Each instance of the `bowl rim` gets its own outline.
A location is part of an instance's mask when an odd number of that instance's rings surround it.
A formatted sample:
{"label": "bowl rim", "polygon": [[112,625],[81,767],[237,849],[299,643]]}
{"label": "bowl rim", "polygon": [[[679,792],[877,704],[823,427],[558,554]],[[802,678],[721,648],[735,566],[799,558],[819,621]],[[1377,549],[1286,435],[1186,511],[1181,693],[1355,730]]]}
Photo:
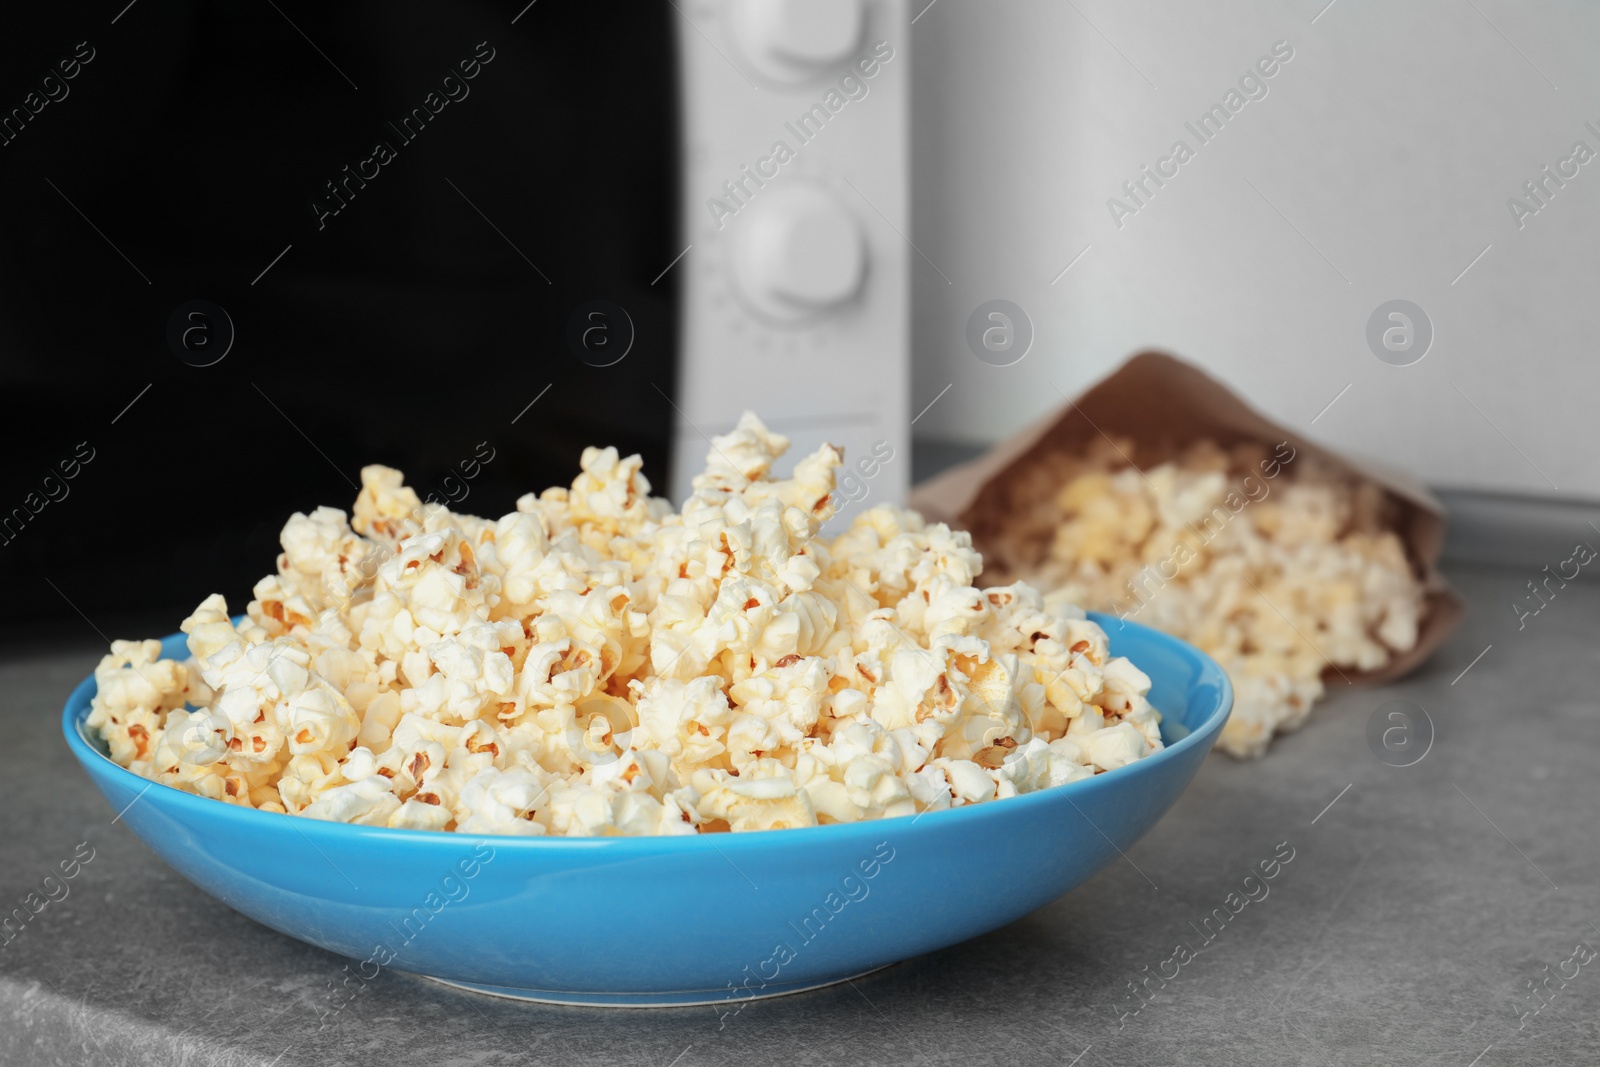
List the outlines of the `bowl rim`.
{"label": "bowl rim", "polygon": [[314,844],[392,844],[451,851],[466,842],[493,842],[493,847],[536,852],[602,851],[613,857],[714,850],[719,853],[758,850],[787,841],[797,845],[881,838],[889,828],[907,829],[929,815],[933,826],[955,826],[958,822],[1005,817],[1006,811],[1020,815],[1029,807],[1051,806],[1063,800],[1083,814],[1074,799],[1160,772],[1160,768],[1191,748],[1210,748],[1231,713],[1234,695],[1230,677],[1213,658],[1188,642],[1154,628],[1099,612],[1085,613],[1106,631],[1133,629],[1144,639],[1167,644],[1199,668],[1187,691],[1211,682],[1219,697],[1203,719],[1183,737],[1160,750],[1125,766],[1056,786],[993,801],[903,815],[816,826],[710,834],[630,836],[495,835],[370,826],[293,816],[228,804],[146,779],[117,763],[89,742],[84,733],[96,682],[92,673],[70,692],[62,712],[62,728],[69,748],[92,779],[98,773],[139,794],[123,813],[154,789],[159,789],[162,803],[201,820],[233,820],[244,831],[295,830]]}

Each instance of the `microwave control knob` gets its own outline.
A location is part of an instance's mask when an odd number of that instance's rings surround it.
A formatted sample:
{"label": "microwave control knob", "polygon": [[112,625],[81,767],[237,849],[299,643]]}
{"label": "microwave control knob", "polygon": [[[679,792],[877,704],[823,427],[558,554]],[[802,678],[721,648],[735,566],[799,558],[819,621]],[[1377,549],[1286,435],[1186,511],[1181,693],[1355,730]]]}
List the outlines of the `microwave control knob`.
{"label": "microwave control knob", "polygon": [[864,21],[863,0],[736,0],[733,6],[733,30],[743,53],[758,70],[778,81],[796,82],[815,77],[849,58],[861,38]]}
{"label": "microwave control knob", "polygon": [[866,267],[865,239],[858,222],[833,193],[817,185],[791,180],[759,189],[730,225],[730,260],[735,284],[755,309],[780,322],[799,322],[820,316],[852,299],[860,290]]}

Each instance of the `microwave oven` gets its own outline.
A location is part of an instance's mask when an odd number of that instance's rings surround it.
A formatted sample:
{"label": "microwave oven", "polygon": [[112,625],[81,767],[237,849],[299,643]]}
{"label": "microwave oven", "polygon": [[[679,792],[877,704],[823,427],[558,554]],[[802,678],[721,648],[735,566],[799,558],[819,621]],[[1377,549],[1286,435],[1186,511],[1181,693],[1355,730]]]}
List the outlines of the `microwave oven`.
{"label": "microwave oven", "polygon": [[15,208],[0,218],[0,383],[10,422],[0,495],[0,625],[19,633],[49,622],[90,639],[168,630],[207,594],[222,591],[239,611],[278,553],[277,535],[291,512],[352,507],[363,464],[400,467],[420,494],[481,515],[504,514],[520,494],[570,482],[589,444],[641,453],[655,492],[681,500],[711,445],[748,408],[795,441],[790,460],[830,440],[873,472],[850,474],[850,501],[899,499],[909,479],[908,109],[910,60],[903,0],[527,0],[511,5],[129,5],[102,18],[62,9],[30,10],[4,43],[7,99],[0,109],[0,181]]}
{"label": "microwave oven", "polygon": [[705,436],[731,427],[742,410],[755,409],[803,455],[828,440],[845,448],[849,498],[899,499],[909,482],[910,275],[909,200],[909,21],[902,0],[701,0],[680,5],[676,27],[681,55],[684,163],[681,197],[685,260],[681,266],[681,387],[675,413],[673,496],[680,499],[706,450]]}

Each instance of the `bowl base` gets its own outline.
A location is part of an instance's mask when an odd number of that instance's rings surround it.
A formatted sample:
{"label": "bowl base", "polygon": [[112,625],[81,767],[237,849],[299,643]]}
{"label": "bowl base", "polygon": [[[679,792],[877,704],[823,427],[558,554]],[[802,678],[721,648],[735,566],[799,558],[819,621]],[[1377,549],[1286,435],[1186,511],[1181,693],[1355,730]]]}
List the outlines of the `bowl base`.
{"label": "bowl base", "polygon": [[500,986],[445,979],[427,975],[417,976],[459,989],[499,997],[531,1002],[571,1006],[618,1008],[663,1008],[698,1006],[710,1004],[740,1004],[819,989],[853,980],[883,969],[879,968],[819,980],[791,983],[769,983],[758,993],[745,996],[733,996],[728,989],[638,993],[573,992]]}

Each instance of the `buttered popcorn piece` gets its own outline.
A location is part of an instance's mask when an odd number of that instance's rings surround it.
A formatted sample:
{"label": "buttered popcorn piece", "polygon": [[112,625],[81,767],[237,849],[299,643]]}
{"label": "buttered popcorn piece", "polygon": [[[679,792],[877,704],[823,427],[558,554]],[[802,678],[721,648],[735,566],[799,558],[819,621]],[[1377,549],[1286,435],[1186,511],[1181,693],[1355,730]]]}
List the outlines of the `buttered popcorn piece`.
{"label": "buttered popcorn piece", "polygon": [[896,507],[874,507],[831,540],[816,533],[831,516],[840,449],[825,445],[780,479],[772,471],[789,442],[750,414],[714,443],[682,509],[650,496],[639,457],[587,448],[572,486],[522,496],[516,510],[493,523],[421,501],[397,470],[366,467],[352,517],[329,507],[288,520],[276,565],[236,623],[221,596],[208,597],[184,623],[189,659],[161,660],[158,642],[117,642],[96,673],[99,689],[90,719],[119,763],[165,784],[230,803],[310,818],[392,828],[512,835],[668,835],[786,828],[915,814],[1037,791],[1115,768],[1162,748],[1158,714],[1146,700],[1151,681],[1130,662],[1110,656],[1105,634],[1078,609],[1048,601],[1030,585],[979,587],[982,563],[968,536]]}
{"label": "buttered popcorn piece", "polygon": [[[1307,457],[1295,458],[1293,447],[1241,445],[1229,450],[1202,440],[1169,461],[1133,467],[1133,442],[1099,441],[1082,456],[1060,457],[1030,473],[1029,496],[1041,503],[1009,528],[996,551],[998,568],[1055,591],[1051,597],[1126,616],[1189,640],[1213,656],[1229,673],[1235,689],[1234,710],[1217,744],[1222,751],[1243,758],[1263,755],[1274,735],[1302,726],[1323,690],[1322,673],[1329,667],[1361,671],[1377,668],[1416,645],[1425,594],[1391,525],[1382,492]],[[1090,745],[1096,765],[1119,759],[1117,743],[1108,736]],[[1129,716],[1147,741],[1158,737],[1151,725]]]}

